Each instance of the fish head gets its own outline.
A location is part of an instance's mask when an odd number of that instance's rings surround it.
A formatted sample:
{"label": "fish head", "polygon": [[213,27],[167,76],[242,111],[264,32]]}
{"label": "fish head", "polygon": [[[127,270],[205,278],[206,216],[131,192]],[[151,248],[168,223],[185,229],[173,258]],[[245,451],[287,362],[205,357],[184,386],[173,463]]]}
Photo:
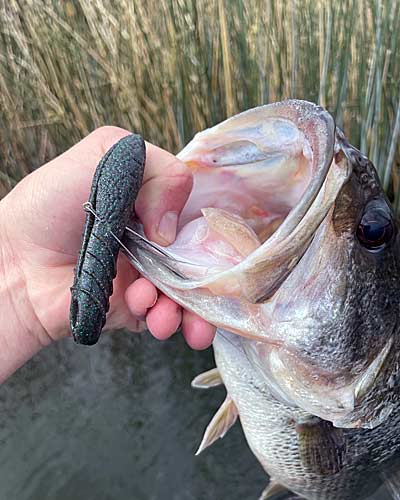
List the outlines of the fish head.
{"label": "fish head", "polygon": [[289,404],[298,406],[311,413],[331,422],[338,427],[355,427],[372,428],[382,423],[398,404],[400,343],[399,328],[400,296],[400,254],[398,230],[392,208],[381,188],[378,176],[371,162],[348,142],[338,129],[335,151],[336,162],[347,161],[351,167],[350,175],[298,264],[273,297],[263,305],[271,322],[270,327],[279,341],[274,347],[264,342],[245,341],[247,353],[269,380],[275,394]]}
{"label": "fish head", "polygon": [[158,247],[136,232],[127,233],[124,244],[138,270],[175,301],[219,327],[241,336],[246,355],[267,380],[273,394],[290,405],[295,405],[340,427],[374,427],[384,420],[396,403],[398,382],[400,281],[398,232],[391,207],[382,191],[377,174],[371,162],[348,143],[329,113],[317,105],[303,101],[290,100],[249,110],[198,134],[178,156],[193,170],[193,189],[179,219],[177,240],[167,248]]}

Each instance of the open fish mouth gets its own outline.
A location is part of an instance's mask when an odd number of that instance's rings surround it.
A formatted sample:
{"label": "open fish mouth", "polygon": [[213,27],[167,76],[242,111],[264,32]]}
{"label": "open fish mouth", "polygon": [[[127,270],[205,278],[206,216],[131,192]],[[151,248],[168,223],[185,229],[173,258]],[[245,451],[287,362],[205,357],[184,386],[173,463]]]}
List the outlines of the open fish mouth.
{"label": "open fish mouth", "polygon": [[[334,160],[335,126],[331,115],[317,105],[304,101],[290,100],[253,109],[237,115],[214,127],[198,134],[178,156],[183,161],[193,169],[194,184],[192,192],[180,216],[176,241],[168,247],[162,248],[145,240],[137,226],[131,228],[125,243],[134,263],[143,272],[157,261],[158,273],[149,277],[179,302],[181,294],[174,291],[201,290],[212,295],[232,298],[251,304],[261,303],[272,295],[301,258],[316,230],[325,217],[350,173],[347,162]],[[213,315],[207,319],[228,330],[230,326]],[[201,314],[201,304],[197,308],[194,302],[188,303],[185,296],[185,306]],[[245,334],[252,335],[248,328]]]}
{"label": "open fish mouth", "polygon": [[266,379],[271,390],[275,397],[289,406],[297,406],[314,415],[332,422],[336,427],[347,428],[375,428],[386,419],[393,409],[393,405],[385,404],[377,411],[375,407],[371,407],[364,403],[369,400],[379,378],[385,378],[385,367],[393,346],[392,336],[369,364],[366,369],[356,376],[352,376],[347,372],[326,373],[317,367],[313,367],[302,361],[300,356],[281,347],[272,346],[261,342],[256,344],[243,341],[245,351],[253,364]]}

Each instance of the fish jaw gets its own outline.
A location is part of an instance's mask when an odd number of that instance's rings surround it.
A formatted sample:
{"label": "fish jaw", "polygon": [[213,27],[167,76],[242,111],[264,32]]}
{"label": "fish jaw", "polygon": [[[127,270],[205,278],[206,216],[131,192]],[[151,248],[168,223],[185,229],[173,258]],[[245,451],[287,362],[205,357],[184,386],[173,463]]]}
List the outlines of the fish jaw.
{"label": "fish jaw", "polygon": [[[218,326],[244,336],[274,342],[278,340],[269,327],[269,318],[264,314],[262,302],[274,293],[295,267],[330,208],[350,172],[346,161],[333,162],[334,124],[332,117],[323,109],[311,103],[293,100],[253,109],[231,118],[211,129],[201,133],[181,152],[180,157],[189,164],[199,160],[196,155],[199,148],[210,147],[211,141],[221,141],[218,147],[225,148],[218,169],[200,161],[195,169],[193,190],[179,220],[177,240],[174,245],[161,250],[142,236],[127,232],[124,242],[126,252],[137,269],[161,290],[183,306]],[[267,203],[259,206],[258,221],[265,225],[271,198],[277,197],[280,204],[286,204],[281,216],[283,221],[263,242],[253,223],[258,214],[249,215],[246,207],[237,202],[235,183],[239,183],[243,199],[252,198],[251,203]],[[275,173],[279,178],[283,189],[292,182],[287,170],[300,171],[299,187],[306,163],[310,175],[306,188],[298,200],[282,200],[282,192],[276,193]],[[237,150],[243,146],[243,136],[248,141],[265,141],[259,146],[260,156],[252,152],[256,176],[251,174],[252,164],[244,162]],[[243,241],[245,236],[248,255],[240,252],[234,239]],[[262,198],[255,197],[255,192],[246,183],[249,179],[262,187],[258,193]],[[184,234],[188,232],[193,236],[187,246]],[[210,245],[212,239],[219,239],[219,245]],[[232,189],[227,189],[227,182],[233,182]],[[228,134],[238,142],[226,140]],[[234,154],[230,154],[229,149],[232,145]],[[197,226],[192,232],[188,226]],[[260,172],[259,166],[266,160]],[[271,210],[277,209],[278,201]],[[209,254],[211,248],[216,252]],[[279,177],[282,170],[283,179]]]}

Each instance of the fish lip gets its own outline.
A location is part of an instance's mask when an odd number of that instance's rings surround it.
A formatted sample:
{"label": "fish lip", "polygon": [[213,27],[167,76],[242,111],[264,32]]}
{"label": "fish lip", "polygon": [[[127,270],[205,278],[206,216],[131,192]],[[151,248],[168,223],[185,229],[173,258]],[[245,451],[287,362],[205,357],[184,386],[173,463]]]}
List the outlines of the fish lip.
{"label": "fish lip", "polygon": [[365,161],[369,161],[367,157],[359,150],[348,141],[343,132],[338,126],[336,126],[335,135],[336,143],[343,152],[346,157],[352,164],[359,162],[363,160]]}
{"label": "fish lip", "polygon": [[[272,347],[268,357],[268,372],[283,393],[301,409],[319,417],[332,422],[334,426],[345,428],[366,428],[371,429],[381,424],[388,416],[392,410],[391,406],[387,406],[378,412],[371,412],[367,404],[364,408],[362,401],[366,401],[378,378],[393,346],[395,340],[391,336],[361,375],[341,385],[337,382],[344,379],[339,375],[333,373],[330,381],[331,389],[327,389],[323,382],[307,384],[312,378],[312,371],[309,372],[310,377],[301,377],[298,363],[294,363],[289,358],[281,356],[287,350]],[[325,377],[318,375],[320,379]],[[305,369],[310,368],[304,365]]]}

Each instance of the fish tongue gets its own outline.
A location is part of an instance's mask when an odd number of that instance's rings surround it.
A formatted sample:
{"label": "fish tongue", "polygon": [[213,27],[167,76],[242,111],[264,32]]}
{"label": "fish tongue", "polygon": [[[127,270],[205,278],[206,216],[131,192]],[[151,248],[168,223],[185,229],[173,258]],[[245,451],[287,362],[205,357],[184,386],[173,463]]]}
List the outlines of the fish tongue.
{"label": "fish tongue", "polygon": [[[260,243],[256,234],[240,216],[218,208],[207,208],[202,210],[203,217],[198,218],[186,225],[180,232],[175,242],[167,248],[163,248],[151,243],[144,236],[137,241],[138,247],[161,262],[165,263],[166,267],[187,278],[184,282],[180,284],[179,288],[207,288],[216,295],[239,295],[238,283],[234,273],[228,272],[252,252],[259,247]],[[134,254],[135,249],[131,239],[127,239],[127,245]]]}
{"label": "fish tongue", "polygon": [[[218,281],[218,279],[213,279],[207,286],[207,279],[197,280],[189,278],[182,273],[182,266],[189,265],[179,260],[167,250],[149,241],[142,235],[138,224],[131,223],[124,235],[122,243],[124,252],[135,267],[143,276],[147,278],[158,288],[168,296],[187,309],[196,313],[217,327],[222,328],[246,337],[257,339],[269,337],[260,305],[254,305],[240,299],[237,295],[216,295],[219,285],[226,291],[231,286],[233,290],[237,290],[237,284],[229,274],[229,269],[225,280]],[[220,276],[225,274],[220,272]]]}
{"label": "fish tongue", "polygon": [[251,253],[261,245],[256,234],[246,223],[240,216],[233,214],[221,209],[215,208],[207,208],[201,210],[210,228],[217,232],[221,238],[231,245],[242,257],[245,257]]}

